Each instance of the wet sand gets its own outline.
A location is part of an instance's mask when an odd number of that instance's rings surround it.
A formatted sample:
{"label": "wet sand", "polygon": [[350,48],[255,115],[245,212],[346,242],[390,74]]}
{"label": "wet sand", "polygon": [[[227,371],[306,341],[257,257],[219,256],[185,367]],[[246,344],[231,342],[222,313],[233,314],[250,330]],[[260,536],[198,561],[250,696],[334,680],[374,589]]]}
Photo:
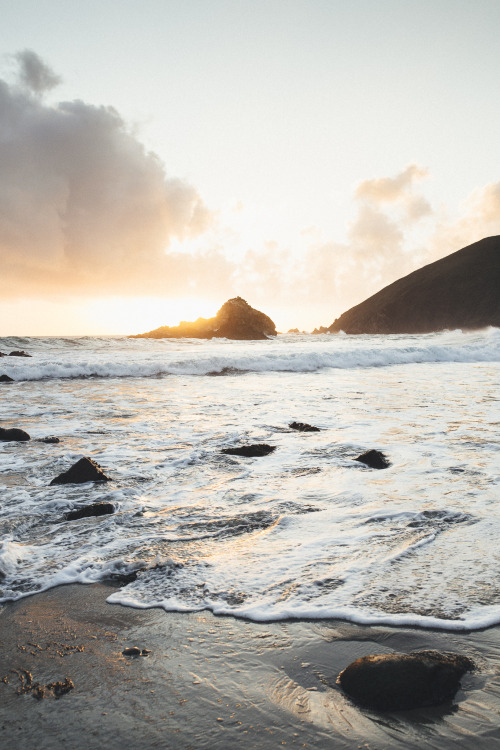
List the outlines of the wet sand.
{"label": "wet sand", "polygon": [[[369,750],[397,748],[490,748],[500,744],[500,627],[469,634],[380,627],[364,627],[337,621],[299,621],[262,624],[202,613],[167,613],[161,609],[138,610],[105,603],[113,588],[107,585],[67,585],[6,605],[0,611],[0,678],[0,746],[10,750],[49,749],[180,748],[351,748]],[[468,654],[479,666],[478,672],[463,677],[462,688],[453,701],[443,707],[382,715],[355,706],[336,686],[337,674],[353,660],[368,653],[408,652],[429,647]],[[56,699],[50,691],[39,701],[29,692],[18,695],[24,670],[31,672],[34,683],[46,684],[70,678],[75,688]],[[148,656],[126,657],[121,652],[130,645],[150,650]]]}

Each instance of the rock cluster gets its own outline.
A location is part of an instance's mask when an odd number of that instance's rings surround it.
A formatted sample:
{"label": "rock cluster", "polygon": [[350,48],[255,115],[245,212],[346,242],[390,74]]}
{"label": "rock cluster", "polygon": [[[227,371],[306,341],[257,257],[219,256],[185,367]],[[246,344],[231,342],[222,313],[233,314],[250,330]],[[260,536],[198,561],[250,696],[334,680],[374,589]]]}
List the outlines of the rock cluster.
{"label": "rock cluster", "polygon": [[16,350],[7,354],[0,352],[0,357],[10,356],[21,357],[29,357],[33,356],[24,351],[20,350]]}
{"label": "rock cluster", "polygon": [[[15,350],[7,354],[0,351],[0,357],[5,357],[9,356],[16,357],[30,357],[33,356],[24,351],[20,350]],[[11,383],[15,380],[6,374],[0,374],[0,383]]]}
{"label": "rock cluster", "polygon": [[199,318],[193,322],[182,321],[177,327],[163,326],[147,333],[139,334],[130,338],[197,338],[201,339],[222,338],[237,340],[263,340],[277,335],[275,324],[267,315],[253,308],[241,297],[236,297],[224,303],[214,318],[207,319]]}

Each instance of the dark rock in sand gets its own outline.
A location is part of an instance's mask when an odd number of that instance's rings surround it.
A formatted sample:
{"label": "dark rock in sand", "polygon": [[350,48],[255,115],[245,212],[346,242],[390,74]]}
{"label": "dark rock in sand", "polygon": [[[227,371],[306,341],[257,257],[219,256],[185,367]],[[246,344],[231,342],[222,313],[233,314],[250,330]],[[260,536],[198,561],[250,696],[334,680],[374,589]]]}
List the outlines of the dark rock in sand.
{"label": "dark rock in sand", "polygon": [[125,656],[140,656],[141,654],[141,649],[137,647],[128,647],[123,650],[122,654]]}
{"label": "dark rock in sand", "polygon": [[15,350],[15,351],[10,352],[9,356],[22,357],[30,357],[33,356],[29,354],[24,351],[19,350]]}
{"label": "dark rock in sand", "polygon": [[14,382],[14,379],[9,376],[5,374],[2,374],[0,377],[0,382],[9,383]]}
{"label": "dark rock in sand", "polygon": [[112,503],[104,502],[99,503],[97,502],[86,506],[82,506],[66,513],[64,517],[65,521],[77,520],[83,518],[96,517],[115,513],[115,507]]}
{"label": "dark rock in sand", "polygon": [[359,456],[353,459],[366,465],[371,468],[378,469],[383,469],[388,467],[391,465],[390,463],[384,454],[376,450],[370,450]]}
{"label": "dark rock in sand", "polygon": [[462,676],[476,667],[469,658],[458,654],[442,653],[435,651],[422,651],[408,654],[389,654],[364,656],[351,664],[339,675],[338,682],[346,693],[355,701],[363,706],[382,711],[407,710],[427,706],[437,705],[453,698],[459,687]]}
{"label": "dark rock in sand", "polygon": [[37,442],[40,442],[48,444],[56,444],[60,442],[60,438],[53,436],[48,436],[41,438],[37,439]]}
{"label": "dark rock in sand", "polygon": [[99,465],[91,459],[84,457],[75,464],[67,471],[54,478],[49,485],[75,483],[98,482],[103,482],[110,481],[110,478],[106,476]]}
{"label": "dark rock in sand", "polygon": [[6,428],[0,428],[0,441],[30,441],[30,435],[25,431],[18,428],[4,429]]}
{"label": "dark rock in sand", "polygon": [[489,326],[500,327],[500,235],[483,239],[435,262],[427,265],[400,279],[344,313],[328,328],[330,332],[344,331],[349,334],[368,334],[427,333],[449,329],[473,330]]}
{"label": "dark rock in sand", "polygon": [[276,449],[276,446],[272,446],[265,444],[252,444],[254,445],[238,446],[240,447],[222,449],[222,453],[230,455],[235,455],[247,457],[259,457],[268,455]]}
{"label": "dark rock in sand", "polygon": [[298,422],[293,422],[289,424],[289,428],[297,431],[304,432],[316,432],[321,430],[314,426],[310,425],[306,423]]}
{"label": "dark rock in sand", "polygon": [[182,321],[177,327],[163,326],[147,333],[131,336],[131,338],[194,338],[207,339],[218,337],[236,340],[262,340],[277,334],[274,322],[265,314],[252,308],[247,302],[240,297],[236,297],[225,302],[214,318],[207,319],[201,318],[193,322]]}

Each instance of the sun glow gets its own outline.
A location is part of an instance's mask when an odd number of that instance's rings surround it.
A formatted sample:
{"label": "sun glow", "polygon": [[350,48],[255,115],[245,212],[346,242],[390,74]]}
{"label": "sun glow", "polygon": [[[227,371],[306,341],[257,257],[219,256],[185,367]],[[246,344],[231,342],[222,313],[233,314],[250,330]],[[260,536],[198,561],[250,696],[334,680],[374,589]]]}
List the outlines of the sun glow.
{"label": "sun glow", "polygon": [[194,297],[167,298],[147,297],[110,297],[87,300],[82,299],[42,300],[20,300],[0,302],[0,336],[41,336],[124,335],[147,332],[163,325],[176,325],[182,320],[195,320],[199,317],[214,317],[223,302]]}
{"label": "sun glow", "polygon": [[105,334],[131,334],[147,332],[164,325],[173,326],[178,325],[181,320],[193,321],[200,317],[214,317],[220,305],[215,302],[196,297],[184,297],[173,299],[150,297],[138,297],[130,298],[115,297],[107,299],[100,299],[90,302],[86,306],[86,318],[92,329],[97,323]]}

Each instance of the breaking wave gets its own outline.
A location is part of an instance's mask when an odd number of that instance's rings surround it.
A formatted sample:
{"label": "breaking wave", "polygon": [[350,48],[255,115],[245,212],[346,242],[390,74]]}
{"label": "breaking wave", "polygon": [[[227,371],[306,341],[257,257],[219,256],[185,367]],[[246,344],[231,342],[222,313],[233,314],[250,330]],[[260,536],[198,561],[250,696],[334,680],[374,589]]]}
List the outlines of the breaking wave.
{"label": "breaking wave", "polygon": [[38,346],[36,339],[24,339],[23,344],[30,347],[31,358],[4,357],[0,361],[0,370],[16,381],[79,378],[133,378],[173,376],[231,376],[243,374],[268,372],[309,373],[331,368],[336,369],[376,368],[403,365],[442,363],[500,362],[500,329],[488,329],[477,333],[463,334],[459,331],[421,336],[305,336],[296,341],[285,336],[264,342],[234,342],[220,341],[122,340],[122,346],[116,350],[116,339],[112,340],[115,345],[112,357],[104,339],[81,339],[70,342],[66,339],[57,340],[49,347],[44,339],[43,346]]}

